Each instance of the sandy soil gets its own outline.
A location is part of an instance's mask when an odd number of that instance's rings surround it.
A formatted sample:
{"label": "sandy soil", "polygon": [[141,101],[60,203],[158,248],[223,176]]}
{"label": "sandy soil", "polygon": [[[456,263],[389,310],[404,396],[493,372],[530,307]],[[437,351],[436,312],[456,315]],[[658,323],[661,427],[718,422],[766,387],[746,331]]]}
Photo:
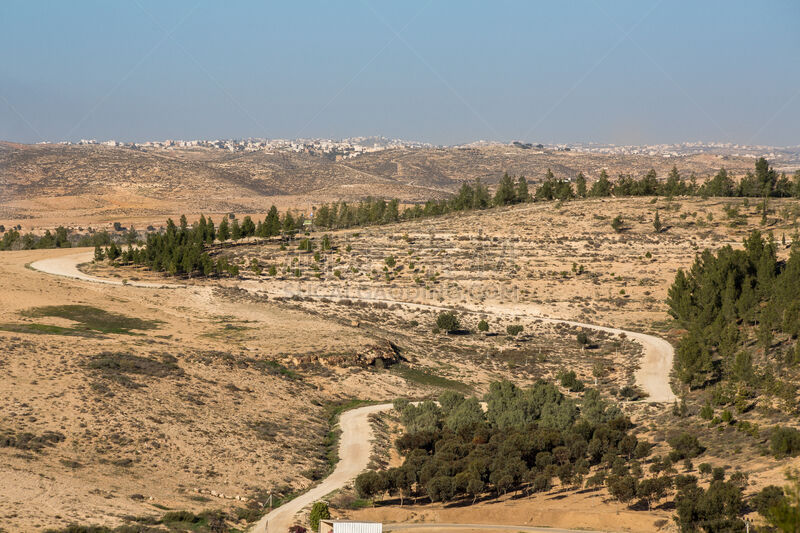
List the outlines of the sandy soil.
{"label": "sandy soil", "polygon": [[[646,401],[656,403],[667,403],[674,402],[676,397],[672,391],[669,381],[674,353],[672,345],[666,341],[652,335],[573,321],[538,315],[533,315],[542,322],[568,324],[573,326],[598,330],[617,335],[625,335],[640,343],[644,349],[644,355],[639,369],[636,373],[636,382],[647,395]],[[100,283],[122,284],[122,282],[88,275],[79,270],[78,265],[92,259],[90,253],[79,253],[35,262],[31,264],[32,268],[49,274],[63,276]],[[360,301],[379,302],[432,310],[451,310],[446,306],[428,305],[389,299],[350,294],[350,300]],[[148,288],[175,288],[180,286],[172,284],[162,284],[134,281],[129,281],[130,286]],[[299,294],[291,290],[292,284],[280,291],[280,296],[294,296]],[[335,296],[330,294],[312,294],[304,293],[303,296],[323,299]],[[530,313],[523,311],[508,312],[511,316],[530,316]],[[259,287],[245,286],[256,292],[265,293]]]}
{"label": "sandy soil", "polygon": [[[64,435],[65,441],[37,452],[0,446],[0,523],[9,531],[37,531],[70,523],[120,525],[123,516],[161,515],[164,507],[193,510],[242,507],[260,491],[298,491],[314,483],[306,472],[325,467],[324,448],[319,448],[328,429],[324,402],[350,398],[355,390],[363,399],[386,400],[414,390],[400,378],[387,374],[364,375],[344,368],[318,368],[288,377],[277,371],[295,354],[358,350],[377,342],[373,337],[355,328],[269,302],[237,302],[207,286],[172,290],[98,283],[45,274],[25,267],[40,260],[88,253],[71,250],[38,250],[0,253],[0,375],[0,431],[40,433],[52,430]],[[67,304],[89,305],[126,316],[160,321],[155,329],[131,335],[115,334],[72,336],[13,332],[2,328],[40,323],[47,326],[72,327],[73,322],[59,318],[30,318],[21,313],[35,307]],[[133,354],[157,362],[165,354],[175,357],[175,372],[162,376],[132,375],[121,382],[87,364],[107,352]],[[261,368],[261,360],[272,365]]]}
{"label": "sandy soil", "polygon": [[[367,467],[371,451],[372,430],[368,421],[368,415],[392,408],[389,404],[362,408],[344,413],[340,421],[342,432],[339,455],[340,460],[335,469],[324,481],[305,493],[267,515],[254,527],[252,531],[274,533],[286,531],[301,510],[326,495],[341,488]],[[645,356],[637,377],[639,384],[648,394],[647,402],[668,402],[674,400],[669,384],[669,373],[673,355],[672,346],[665,341],[649,335],[593,325],[538,316],[543,321],[597,329],[616,335],[625,334],[643,344]],[[78,269],[78,264],[88,260],[87,251],[34,262],[30,267],[48,274],[68,277],[90,282],[122,284],[122,282],[86,275]],[[130,286],[145,288],[166,288],[166,285],[133,281]],[[402,304],[408,303],[382,299],[383,303]],[[430,306],[426,308],[442,309],[442,306]]]}
{"label": "sandy soil", "polygon": [[[689,266],[698,251],[740,241],[754,226],[791,239],[793,203],[776,201],[765,228],[755,207],[740,200],[650,199],[645,198],[540,204],[410,222],[392,226],[331,232],[335,249],[322,256],[322,270],[314,271],[312,255],[276,244],[235,246],[225,250],[242,268],[242,280],[176,280],[137,269],[94,268],[82,274],[75,266],[91,257],[91,250],[46,250],[0,253],[0,324],[32,325],[24,311],[43,305],[84,304],[163,324],[139,335],[109,335],[89,338],[0,331],[4,357],[0,364],[0,430],[63,432],[67,440],[38,454],[2,448],[0,500],[0,521],[12,530],[27,531],[74,522],[119,525],[124,515],[159,515],[161,506],[193,510],[241,506],[229,496],[255,497],[259,490],[304,489],[316,484],[306,471],[321,467],[319,444],[327,428],[322,406],[328,401],[358,397],[382,402],[400,396],[416,398],[435,396],[442,388],[388,369],[339,368],[325,364],[325,356],[352,353],[387,340],[399,346],[410,368],[467,388],[468,394],[480,394],[487,382],[508,377],[523,386],[568,366],[591,384],[593,361],[602,360],[611,374],[593,384],[610,396],[633,375],[654,401],[672,399],[664,377],[671,365],[658,337],[674,340],[677,334],[666,319],[664,296],[677,268]],[[621,531],[657,531],[671,511],[636,512],[608,500],[605,491],[555,491],[545,495],[480,502],[473,508],[427,505],[375,507],[352,515],[390,521],[539,525]],[[710,427],[697,417],[677,418],[660,403],[623,403],[646,437],[658,443],[657,454],[666,453],[669,433],[691,425],[710,450],[699,460],[753,472],[748,494],[767,484],[783,484],[783,470],[798,461],[777,461],[761,454],[765,438],[751,438],[732,427]],[[163,353],[175,355],[182,376],[141,379],[130,389],[103,380],[85,364],[105,351],[123,351],[157,359]],[[430,330],[441,308],[455,309],[472,331],[481,317],[490,322],[492,335],[436,335]],[[601,347],[584,352],[575,343],[575,323],[601,325],[591,336]],[[252,257],[281,268],[279,276],[256,276],[246,267]],[[256,370],[257,361],[270,361],[296,374],[297,380]],[[622,212],[627,226],[622,234],[612,233],[608,220]],[[266,420],[272,437],[259,439],[251,424]],[[282,271],[298,258],[305,273],[298,279]],[[654,234],[652,216],[657,207],[668,230]],[[509,323],[525,324],[525,333],[516,337],[503,333]],[[68,320],[39,319],[46,326],[72,327]],[[399,264],[384,278],[385,259],[391,254]],[[630,366],[640,342],[644,345],[640,368]],[[728,206],[737,205],[743,221],[727,219]],[[51,276],[24,266],[29,264],[73,277]],[[758,419],[762,429],[792,420]],[[627,330],[625,342],[601,331]],[[113,396],[97,392],[96,386],[106,387]],[[163,291],[164,284],[186,286]]]}

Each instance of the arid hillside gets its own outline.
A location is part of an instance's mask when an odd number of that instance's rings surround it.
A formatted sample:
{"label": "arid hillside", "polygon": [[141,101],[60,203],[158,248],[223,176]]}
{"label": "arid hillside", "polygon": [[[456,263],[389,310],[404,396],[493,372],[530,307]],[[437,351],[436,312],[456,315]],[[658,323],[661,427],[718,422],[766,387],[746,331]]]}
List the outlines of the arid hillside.
{"label": "arid hillside", "polygon": [[591,182],[604,168],[612,178],[622,173],[640,176],[653,167],[662,179],[675,164],[686,178],[694,173],[700,180],[724,167],[738,175],[752,168],[752,159],[712,155],[666,158],[658,156],[618,156],[520,148],[510,145],[414,149],[392,149],[338,161],[318,155],[288,152],[259,152],[239,153],[201,148],[144,150],[96,145],[23,145],[0,142],[0,220],[12,222],[55,217],[64,222],[81,218],[100,220],[110,217],[132,218],[188,212],[263,212],[273,203],[282,208],[302,208],[332,200],[354,201],[369,196],[398,198],[407,203],[442,198],[455,191],[462,182],[478,178],[493,186],[505,172],[525,176],[534,183],[542,179],[549,167],[558,178],[572,179],[581,170]]}
{"label": "arid hillside", "polygon": [[[634,420],[637,437],[654,443],[653,455],[640,466],[651,472],[671,450],[668,441],[682,430],[692,430],[706,450],[692,462],[674,463],[679,474],[696,472],[702,463],[750,474],[743,494],[749,498],[768,484],[782,484],[785,467],[797,465],[797,458],[775,459],[769,450],[773,426],[796,426],[790,414],[761,402],[724,425],[697,416],[710,393],[698,391],[685,395],[687,414],[663,405],[636,402],[643,347],[629,338],[540,319],[554,317],[651,333],[674,342],[682,333],[668,316],[664,300],[677,268],[690,266],[697,252],[731,243],[737,248],[752,228],[773,233],[784,258],[796,229],[797,201],[776,199],[765,216],[747,199],[656,198],[613,198],[558,202],[544,202],[337,231],[309,233],[310,247],[301,248],[305,236],[214,243],[208,252],[240,267],[238,275],[206,278],[167,277],[139,267],[96,263],[79,266],[87,274],[118,281],[119,285],[105,285],[50,275],[27,267],[39,259],[81,253],[89,260],[92,249],[0,252],[0,342],[4,348],[0,433],[3,437],[1,478],[14,480],[0,495],[0,519],[14,531],[33,531],[75,523],[113,526],[165,519],[165,513],[223,511],[230,526],[241,530],[267,510],[262,506],[271,492],[277,499],[308,487],[328,473],[335,456],[335,409],[355,401],[429,398],[447,390],[481,398],[493,381],[508,379],[523,387],[543,378],[559,385],[566,395],[581,399],[560,377],[569,368],[573,377],[617,404]],[[493,508],[487,519],[499,520],[512,508],[533,523],[565,527],[610,528],[610,517],[625,517],[615,530],[656,531],[671,521],[669,502],[651,511],[614,502],[606,488],[578,489],[563,483],[533,497],[488,499],[469,512]],[[360,512],[352,490],[344,490],[331,499],[335,514],[399,521],[451,516],[452,506],[386,502]],[[385,427],[377,427],[383,453],[372,458],[375,469],[398,461],[391,442],[399,432],[390,416]],[[441,309],[453,310],[465,331],[451,336],[437,329]],[[148,279],[184,286],[166,289],[135,287]],[[665,226],[657,233],[652,224],[657,209]],[[800,381],[792,368],[782,374],[791,384]],[[618,232],[610,224],[618,214],[624,223]]]}

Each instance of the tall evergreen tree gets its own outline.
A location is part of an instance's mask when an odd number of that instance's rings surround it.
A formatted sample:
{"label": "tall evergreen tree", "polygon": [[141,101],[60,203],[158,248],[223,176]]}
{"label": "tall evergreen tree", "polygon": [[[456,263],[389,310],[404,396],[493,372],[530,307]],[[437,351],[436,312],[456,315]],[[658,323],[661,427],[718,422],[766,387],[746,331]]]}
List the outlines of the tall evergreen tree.
{"label": "tall evergreen tree", "polygon": [[519,176],[516,187],[516,191],[515,198],[516,202],[521,203],[528,202],[530,198],[527,181],[524,176]]}
{"label": "tall evergreen tree", "polygon": [[590,191],[589,195],[593,197],[607,197],[611,195],[612,186],[609,180],[605,169],[602,169],[599,179],[593,183]]}
{"label": "tall evergreen tree", "polygon": [[576,178],[576,195],[581,198],[585,198],[587,195],[587,186],[586,179],[583,172],[579,172]]}
{"label": "tall evergreen tree", "polygon": [[230,230],[228,220],[226,216],[221,222],[218,229],[217,236],[220,242],[224,242],[230,238]]}
{"label": "tall evergreen tree", "polygon": [[494,201],[495,205],[499,206],[508,205],[514,202],[516,197],[516,193],[514,183],[511,177],[505,172],[501,180],[495,193]]}

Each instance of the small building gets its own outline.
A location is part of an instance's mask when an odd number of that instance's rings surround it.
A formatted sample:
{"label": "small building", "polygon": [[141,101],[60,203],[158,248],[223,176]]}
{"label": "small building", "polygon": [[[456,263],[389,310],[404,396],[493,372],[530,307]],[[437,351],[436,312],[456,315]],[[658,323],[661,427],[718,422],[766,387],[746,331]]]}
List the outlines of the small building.
{"label": "small building", "polygon": [[319,533],[382,533],[382,523],[324,519],[320,521]]}

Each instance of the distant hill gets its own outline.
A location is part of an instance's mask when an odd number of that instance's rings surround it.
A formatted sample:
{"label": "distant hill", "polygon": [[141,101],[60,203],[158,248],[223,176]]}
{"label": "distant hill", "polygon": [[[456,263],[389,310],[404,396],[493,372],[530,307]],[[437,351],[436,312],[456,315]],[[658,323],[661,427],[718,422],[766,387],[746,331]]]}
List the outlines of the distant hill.
{"label": "distant hill", "polygon": [[334,200],[356,201],[367,196],[397,197],[406,202],[420,202],[433,198],[442,198],[455,191],[463,181],[479,178],[491,187],[506,172],[515,175],[525,175],[533,184],[542,179],[549,167],[558,178],[572,179],[582,170],[591,182],[604,167],[613,180],[620,173],[640,176],[653,167],[662,179],[675,164],[686,178],[693,173],[701,180],[723,166],[739,176],[753,167],[752,158],[704,154],[669,158],[644,155],[606,155],[502,145],[388,149],[338,161],[328,157],[296,152],[232,152],[216,149],[192,148],[146,150],[98,145],[26,145],[0,142],[0,219],[30,218],[55,211],[78,211],[96,215],[103,212],[128,213],[263,211],[270,203],[303,206]]}

